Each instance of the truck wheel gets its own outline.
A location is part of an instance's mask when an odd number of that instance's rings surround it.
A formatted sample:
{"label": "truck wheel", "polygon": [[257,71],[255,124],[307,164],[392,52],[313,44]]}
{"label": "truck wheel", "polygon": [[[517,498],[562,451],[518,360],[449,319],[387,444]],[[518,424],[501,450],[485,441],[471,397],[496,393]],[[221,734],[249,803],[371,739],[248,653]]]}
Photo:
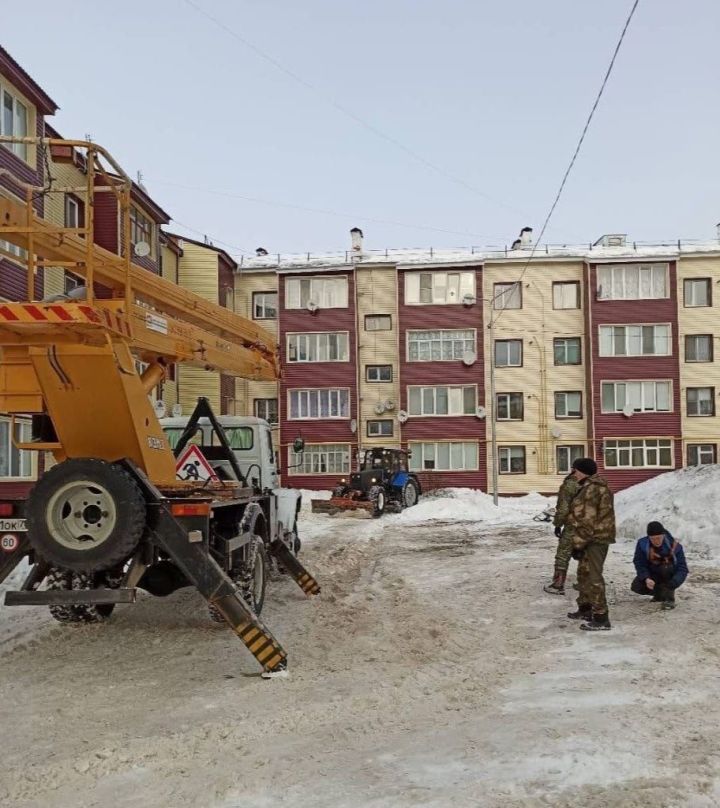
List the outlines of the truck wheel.
{"label": "truck wheel", "polygon": [[[263,541],[260,536],[255,535],[250,547],[247,560],[239,567],[232,570],[229,575],[238,588],[243,599],[258,617],[263,607],[269,566],[266,549]],[[225,619],[221,613],[213,604],[209,604],[209,615],[214,622],[223,623]]]}
{"label": "truck wheel", "polygon": [[[120,578],[103,574],[93,576],[52,567],[46,579],[46,590],[78,590],[102,587],[111,588],[117,588],[120,584]],[[85,604],[87,605],[50,606],[49,610],[53,618],[60,623],[99,623],[109,618],[115,608],[115,604],[103,604],[99,605]]]}
{"label": "truck wheel", "polygon": [[385,491],[381,488],[376,486],[370,489],[369,498],[373,505],[372,518],[379,518],[384,513],[386,504],[386,496]]}
{"label": "truck wheel", "polygon": [[414,506],[417,502],[419,498],[416,484],[412,479],[408,479],[405,484],[402,491],[402,504],[405,508]]}
{"label": "truck wheel", "polygon": [[33,547],[41,557],[58,566],[76,572],[92,572],[111,569],[123,563],[133,552],[144,532],[146,523],[146,506],[142,493],[132,476],[120,466],[97,459],[71,459],[60,463],[45,473],[31,491],[27,501],[27,515],[28,537]]}

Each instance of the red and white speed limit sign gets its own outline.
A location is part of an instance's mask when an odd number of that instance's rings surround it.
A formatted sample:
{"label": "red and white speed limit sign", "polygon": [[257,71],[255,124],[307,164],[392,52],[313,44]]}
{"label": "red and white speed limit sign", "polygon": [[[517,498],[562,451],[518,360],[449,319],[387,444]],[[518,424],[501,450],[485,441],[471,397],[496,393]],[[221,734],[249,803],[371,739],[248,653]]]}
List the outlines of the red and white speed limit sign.
{"label": "red and white speed limit sign", "polygon": [[18,547],[20,543],[20,540],[18,536],[14,534],[5,534],[0,537],[0,549],[5,552],[14,552]]}

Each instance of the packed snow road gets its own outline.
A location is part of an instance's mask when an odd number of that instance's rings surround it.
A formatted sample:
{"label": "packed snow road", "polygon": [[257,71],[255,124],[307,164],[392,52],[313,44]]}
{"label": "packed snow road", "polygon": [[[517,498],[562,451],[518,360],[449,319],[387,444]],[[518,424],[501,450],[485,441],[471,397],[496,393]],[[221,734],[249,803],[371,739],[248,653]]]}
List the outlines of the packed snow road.
{"label": "packed snow road", "polygon": [[376,522],[305,515],[306,561],[324,585],[321,599],[308,602],[288,579],[274,585],[263,616],[290,652],[291,674],[288,680],[261,681],[254,661],[228,629],[209,622],[199,596],[184,591],[164,601],[147,598],[100,626],[55,627],[35,613],[16,616],[0,659],[0,804],[19,808],[184,808],[225,808],[386,806],[629,807],[714,806],[720,804],[720,706],[717,694],[720,649],[717,612],[720,572],[711,559],[689,556],[691,576],[674,612],[666,612],[629,593],[631,544],[613,547],[608,568],[617,593],[612,632],[587,635],[564,616],[572,600],[545,595],[540,589],[551,568],[554,542],[551,529],[528,518],[545,504],[537,496],[506,505],[493,524],[475,519],[487,508],[439,499]]}

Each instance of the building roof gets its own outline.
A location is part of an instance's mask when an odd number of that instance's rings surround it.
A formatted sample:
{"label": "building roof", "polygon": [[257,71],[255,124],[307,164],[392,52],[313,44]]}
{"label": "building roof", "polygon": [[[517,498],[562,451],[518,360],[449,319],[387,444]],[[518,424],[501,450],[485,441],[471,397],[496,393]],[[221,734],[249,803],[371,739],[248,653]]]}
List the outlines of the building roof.
{"label": "building roof", "polygon": [[199,241],[180,234],[165,231],[167,235],[168,235],[180,242],[184,241],[213,251],[217,253],[221,260],[224,260],[233,271],[238,270],[238,264],[226,251],[211,244]]}
{"label": "building roof", "polygon": [[[300,272],[321,269],[346,269],[351,266],[382,265],[392,265],[401,268],[416,266],[473,266],[493,262],[526,262],[532,253],[532,247],[519,249],[484,247],[471,247],[458,249],[409,248],[405,249],[369,250],[360,254],[350,251],[321,254],[279,254],[263,256],[242,256],[238,263],[239,270],[274,270],[282,272]],[[544,245],[538,248],[533,256],[533,261],[538,263],[544,260],[570,260],[588,262],[671,260],[681,256],[715,254],[720,255],[720,240],[708,241],[678,240],[673,242],[655,243],[629,243],[625,246],[609,247],[591,244],[577,245]]]}
{"label": "building roof", "polygon": [[43,115],[53,115],[58,111],[58,106],[53,100],[11,56],[4,48],[0,45],[0,74],[3,75],[29,99],[34,103]]}

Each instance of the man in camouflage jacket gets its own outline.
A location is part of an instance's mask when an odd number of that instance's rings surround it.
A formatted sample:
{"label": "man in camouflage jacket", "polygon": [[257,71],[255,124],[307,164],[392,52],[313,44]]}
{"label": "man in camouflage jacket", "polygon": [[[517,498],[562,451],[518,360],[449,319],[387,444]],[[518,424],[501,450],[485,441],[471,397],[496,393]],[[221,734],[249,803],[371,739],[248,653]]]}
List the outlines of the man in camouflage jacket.
{"label": "man in camouflage jacket", "polygon": [[572,551],[572,529],[567,523],[572,501],[579,489],[579,483],[573,472],[566,476],[559,490],[554,519],[555,535],[558,539],[558,543],[555,558],[554,573],[552,581],[543,587],[544,591],[550,594],[565,595],[564,587]]}
{"label": "man in camouflage jacket", "polygon": [[580,619],[585,621],[580,627],[585,630],[607,630],[611,628],[605,592],[603,569],[610,544],[615,542],[616,532],[613,496],[606,481],[597,475],[597,464],[590,458],[580,458],[573,463],[574,475],[579,483],[579,489],[570,506],[567,523],[572,529],[573,557],[578,558],[578,610],[567,615],[573,619]]}

